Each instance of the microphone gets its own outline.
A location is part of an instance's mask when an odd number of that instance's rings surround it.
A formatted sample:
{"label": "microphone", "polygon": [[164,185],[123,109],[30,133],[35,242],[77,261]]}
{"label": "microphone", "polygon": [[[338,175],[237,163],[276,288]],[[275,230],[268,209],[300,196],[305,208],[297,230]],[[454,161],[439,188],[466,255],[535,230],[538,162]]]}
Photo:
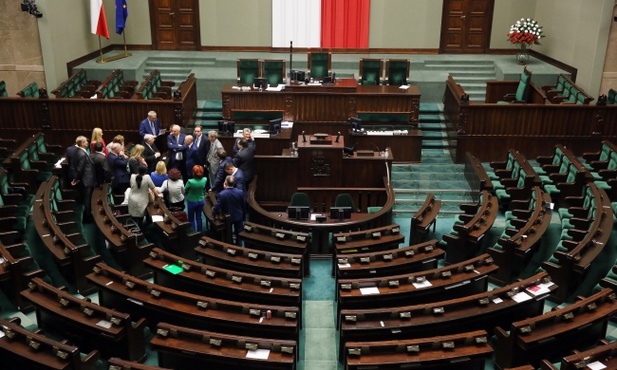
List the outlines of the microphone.
{"label": "microphone", "polygon": [[302,131],[303,142],[304,142],[308,141],[306,140],[305,131]]}
{"label": "microphone", "polygon": [[339,130],[337,133],[337,136],[335,142],[338,143],[339,141],[339,139],[341,134]]}
{"label": "microphone", "polygon": [[377,152],[380,152],[380,150],[378,146],[377,146],[372,142],[369,143],[374,147],[374,150],[375,148]]}
{"label": "microphone", "polygon": [[343,148],[343,152],[345,155],[352,156],[354,152],[355,148],[357,144],[356,142],[352,147],[345,147]]}

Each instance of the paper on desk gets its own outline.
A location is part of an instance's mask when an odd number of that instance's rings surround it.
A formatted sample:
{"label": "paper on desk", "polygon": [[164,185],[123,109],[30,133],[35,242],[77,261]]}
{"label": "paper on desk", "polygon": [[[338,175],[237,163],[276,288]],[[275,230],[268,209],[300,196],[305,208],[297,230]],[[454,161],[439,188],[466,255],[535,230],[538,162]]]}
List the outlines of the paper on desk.
{"label": "paper on desk", "polygon": [[105,320],[101,320],[95,324],[98,326],[107,329],[111,328],[112,324],[110,321]]}
{"label": "paper on desk", "polygon": [[512,295],[512,299],[518,303],[519,303],[523,302],[532,298],[530,295],[524,292],[521,292],[517,294],[513,296]]}
{"label": "paper on desk", "polygon": [[152,222],[162,222],[164,221],[164,217],[161,215],[152,215]]}
{"label": "paper on desk", "polygon": [[246,356],[246,358],[257,359],[267,360],[269,356],[270,352],[270,350],[266,349],[259,349],[255,350],[248,350]]}
{"label": "paper on desk", "polygon": [[362,295],[380,294],[378,287],[367,287],[363,288],[360,288],[360,291]]}
{"label": "paper on desk", "polygon": [[285,86],[284,84],[279,84],[275,86],[272,86],[272,85],[267,88],[266,87],[266,91],[280,91],[284,90]]}
{"label": "paper on desk", "polygon": [[589,364],[587,364],[587,367],[592,370],[599,370],[607,368],[607,366],[603,364],[603,363],[599,361],[596,361]]}
{"label": "paper on desk", "polygon": [[340,262],[338,265],[339,268],[349,268],[352,266],[348,263],[342,264]]}
{"label": "paper on desk", "polygon": [[402,85],[398,88],[402,89],[406,89],[404,90],[409,89],[410,86],[408,85]]}
{"label": "paper on desk", "polygon": [[425,280],[422,282],[417,282],[413,283],[413,285],[416,289],[425,288],[432,286],[432,285],[429,280]]}

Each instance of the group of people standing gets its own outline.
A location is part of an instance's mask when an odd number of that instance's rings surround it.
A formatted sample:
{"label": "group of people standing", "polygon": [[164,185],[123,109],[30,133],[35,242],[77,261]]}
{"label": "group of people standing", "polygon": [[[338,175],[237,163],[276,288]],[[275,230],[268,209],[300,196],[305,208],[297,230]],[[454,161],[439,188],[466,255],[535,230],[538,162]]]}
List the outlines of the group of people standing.
{"label": "group of people standing", "polygon": [[218,131],[211,131],[205,136],[200,125],[195,126],[191,135],[184,134],[179,125],[172,125],[166,142],[168,151],[165,158],[156,146],[157,138],[163,134],[156,112],[152,111],[140,122],[139,131],[142,143],[134,145],[129,154],[125,152],[123,136],[119,135],[107,146],[103,138],[103,132],[99,127],[93,130],[90,144],[85,136],[79,136],[73,145],[66,150],[71,185],[78,188],[84,203],[84,222],[92,222],[90,203],[93,188],[109,181],[114,195],[124,195],[131,215],[140,225],[145,215],[149,198],[166,193],[169,207],[183,209],[186,200],[188,220],[196,231],[202,231],[202,210],[207,192],[213,192],[217,197],[212,216],[220,214],[228,215],[238,242],[238,235],[244,221],[247,197],[246,190],[254,175],[254,156],[255,144],[250,129],[243,130],[243,137],[233,143],[234,157],[229,156],[218,139]]}

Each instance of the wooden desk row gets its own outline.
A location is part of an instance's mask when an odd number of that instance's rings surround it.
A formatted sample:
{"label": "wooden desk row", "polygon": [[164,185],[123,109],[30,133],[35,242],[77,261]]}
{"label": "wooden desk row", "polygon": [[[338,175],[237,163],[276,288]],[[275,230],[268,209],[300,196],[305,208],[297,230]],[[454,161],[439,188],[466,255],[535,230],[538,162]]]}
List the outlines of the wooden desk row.
{"label": "wooden desk row", "polygon": [[497,369],[523,365],[529,363],[535,366],[543,359],[556,360],[568,354],[569,349],[593,343],[605,337],[608,322],[617,310],[617,295],[610,289],[603,290],[586,298],[580,299],[567,307],[559,308],[541,315],[514,322],[508,327],[509,333],[500,327],[495,328],[497,339],[495,346],[495,364]]}
{"label": "wooden desk row", "polygon": [[303,270],[305,263],[301,254],[294,254],[271,252],[250,248],[246,248],[223,242],[204,236],[199,240],[199,246],[195,248],[196,253],[204,258],[207,263],[237,271],[252,273],[257,270],[266,275],[271,276],[294,278],[300,278],[304,275]]}
{"label": "wooden desk row", "polygon": [[[84,295],[91,294],[95,289],[88,283],[86,276],[92,269],[95,264],[101,261],[101,257],[93,252],[81,233],[81,228],[76,221],[61,222],[59,218],[68,216],[74,218],[75,201],[68,201],[56,198],[59,190],[59,183],[56,176],[52,176],[49,180],[41,184],[37,192],[32,210],[32,217],[37,232],[41,240],[53,256],[55,261],[60,267],[75,283],[79,292]],[[52,210],[54,203],[57,208],[64,204],[67,210]]]}
{"label": "wooden desk row", "polygon": [[[300,311],[298,306],[280,306],[238,302],[189,293],[155,284],[131,276],[100,263],[95,266],[94,272],[87,276],[90,282],[99,289],[99,301],[102,306],[112,307],[130,314],[136,318],[146,318],[151,329],[160,322],[169,322],[241,336],[249,330],[257,336],[281,339],[298,339],[300,324],[298,320]],[[265,314],[270,310],[270,318]]]}
{"label": "wooden desk row", "polygon": [[89,370],[97,370],[96,363],[100,356],[99,351],[93,351],[83,356],[78,347],[49,338],[38,331],[29,331],[22,327],[19,317],[10,319],[0,319],[0,329],[4,335],[0,339],[0,353],[3,360],[2,365],[4,369],[11,370],[36,369]]}
{"label": "wooden desk row", "polygon": [[444,234],[443,239],[446,243],[446,263],[457,263],[471,258],[477,254],[484,236],[490,229],[498,215],[499,209],[498,199],[486,190],[480,193],[480,203],[472,206],[464,224],[455,224],[453,228],[458,234]]}
{"label": "wooden desk row", "polygon": [[116,205],[114,202],[110,184],[106,183],[100,187],[93,190],[91,202],[92,202],[92,215],[98,228],[110,246],[110,250],[116,257],[116,261],[122,265],[131,275],[148,277],[150,273],[143,265],[143,260],[147,257],[149,252],[154,246],[144,238],[143,233],[135,234],[133,230],[129,230],[135,225],[128,212],[127,205]]}
{"label": "wooden desk row", "polygon": [[240,302],[294,306],[302,307],[302,280],[298,278],[283,278],[258,274],[258,269],[253,273],[239,272],[189,260],[155,247],[150,253],[150,257],[144,260],[144,264],[154,272],[154,283],[196,294],[207,292],[209,296],[224,299],[232,300]]}
{"label": "wooden desk row", "polygon": [[56,288],[39,278],[34,278],[29,285],[29,289],[22,291],[21,295],[35,306],[38,328],[70,340],[82,350],[91,351],[99,350],[105,357],[115,356],[134,361],[142,361],[146,356],[144,331],[146,323],[145,319],[133,320],[130,315],[92,303],[89,299],[79,299],[62,288]]}
{"label": "wooden desk row", "polygon": [[474,330],[484,330],[491,333],[496,326],[509,325],[512,321],[521,320],[542,314],[545,299],[556,286],[550,283],[550,276],[545,272],[540,272],[534,276],[497,289],[448,300],[442,300],[421,304],[402,305],[385,308],[361,309],[341,309],[339,320],[339,329],[341,350],[348,341],[402,340],[453,334]]}
{"label": "wooden desk row", "polygon": [[487,248],[487,251],[495,261],[499,268],[490,278],[491,282],[502,286],[509,283],[520,273],[530,260],[539,247],[541,239],[550,224],[552,216],[552,211],[549,207],[551,200],[550,196],[542,190],[539,186],[535,186],[532,190],[532,195],[527,205],[532,209],[516,209],[512,211],[518,217],[510,222],[517,228],[508,230],[509,238],[500,238],[495,246]]}
{"label": "wooden desk row", "polygon": [[347,309],[376,308],[398,306],[402,304],[420,303],[434,301],[440,299],[456,298],[485,291],[488,285],[488,275],[499,269],[487,253],[468,260],[441,268],[399,275],[367,278],[341,279],[337,280],[338,304],[338,310]]}
{"label": "wooden desk row", "polygon": [[566,299],[570,291],[575,288],[589,270],[591,265],[600,254],[609,240],[613,224],[614,216],[609,199],[605,191],[596,187],[594,183],[588,183],[586,186],[590,188],[595,199],[595,216],[588,220],[589,224],[587,230],[582,230],[582,238],[577,241],[562,241],[567,250],[556,250],[553,255],[552,259],[543,263],[542,267],[551,274],[552,278],[560,287],[553,298],[558,301],[562,301]]}

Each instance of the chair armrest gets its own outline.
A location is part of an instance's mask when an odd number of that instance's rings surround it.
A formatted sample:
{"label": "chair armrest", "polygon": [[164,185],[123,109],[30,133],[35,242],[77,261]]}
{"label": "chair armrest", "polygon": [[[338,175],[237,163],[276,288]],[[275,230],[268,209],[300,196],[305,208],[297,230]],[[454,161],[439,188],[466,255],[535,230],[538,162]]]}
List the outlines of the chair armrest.
{"label": "chair armrest", "polygon": [[549,177],[553,182],[554,183],[558,183],[565,182],[565,181],[567,178],[567,172],[566,174],[556,173],[551,173],[550,172]]}
{"label": "chair armrest", "polygon": [[464,214],[475,214],[477,211],[479,206],[477,205],[479,204],[471,203],[463,203],[459,205],[459,209],[460,209],[466,213]]}
{"label": "chair armrest", "polygon": [[17,212],[20,208],[16,205],[6,205],[0,207],[0,218],[13,217],[14,217]]}
{"label": "chair armrest", "polygon": [[519,230],[527,224],[527,220],[521,219],[514,219],[509,222],[514,226],[515,226],[517,230]]}
{"label": "chair armrest", "polygon": [[586,218],[575,218],[575,217],[569,219],[569,223],[573,225],[575,229],[584,230],[588,230],[590,225],[593,221],[592,219]]}
{"label": "chair armrest", "polygon": [[[528,220],[530,216],[531,216],[533,212],[532,210],[518,209],[513,209],[512,212],[513,215],[517,217],[517,219],[526,220]],[[520,202],[520,200],[515,200],[517,201],[511,201],[511,203],[514,202]]]}
{"label": "chair armrest", "polygon": [[606,180],[611,179],[615,179],[617,176],[617,169],[600,169],[598,172],[598,173],[602,178]]}
{"label": "chair armrest", "polygon": [[587,234],[589,232],[586,230],[572,229],[568,229],[567,234],[573,238],[573,240],[579,242],[583,240]]}

